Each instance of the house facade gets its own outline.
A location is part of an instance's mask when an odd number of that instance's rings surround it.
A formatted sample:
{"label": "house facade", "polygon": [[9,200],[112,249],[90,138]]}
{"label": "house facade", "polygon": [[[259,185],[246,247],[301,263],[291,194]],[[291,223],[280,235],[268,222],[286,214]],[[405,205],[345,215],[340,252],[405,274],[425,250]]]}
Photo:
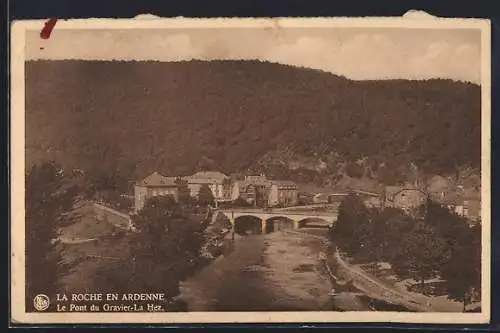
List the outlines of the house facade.
{"label": "house facade", "polygon": [[284,207],[293,206],[297,205],[298,197],[297,186],[294,182],[290,181],[271,181],[268,199],[268,206],[271,207],[280,206]]}
{"label": "house facade", "polygon": [[371,208],[375,208],[379,209],[383,207],[384,205],[385,199],[383,195],[381,197],[380,193],[366,191],[360,190],[355,190],[354,193],[359,196],[364,203],[366,207]]}
{"label": "house facade", "polygon": [[480,222],[481,220],[481,202],[480,198],[474,197],[466,197],[463,204],[464,204],[463,215],[464,216],[468,218],[468,219],[476,222]]}
{"label": "house facade", "polygon": [[444,191],[439,192],[430,194],[430,198],[435,202],[455,213],[458,215],[463,216],[464,214],[464,207],[463,196],[456,193]]}
{"label": "house facade", "polygon": [[249,183],[264,183],[268,180],[265,174],[262,173],[258,175],[246,175],[244,178],[245,181]]}
{"label": "house facade", "polygon": [[139,212],[144,206],[147,200],[152,197],[159,196],[172,196],[174,200],[179,201],[179,197],[187,190],[187,182],[178,177],[168,177],[161,175],[157,172],[155,172],[135,184],[134,189],[134,209],[135,213]]}
{"label": "house facade", "polygon": [[328,193],[315,193],[312,198],[312,204],[327,204],[329,203],[329,199],[330,197]]}
{"label": "house facade", "polygon": [[233,179],[231,186],[230,201],[236,201],[240,199],[250,205],[258,205],[258,201],[262,201],[262,196],[267,196],[268,186],[269,185],[266,176],[262,174],[260,175],[255,175],[245,176],[244,179]]}
{"label": "house facade", "polygon": [[382,207],[383,203],[383,202],[380,197],[365,197],[363,200],[364,203],[366,207],[371,208],[376,208],[378,209]]}
{"label": "house facade", "polygon": [[198,197],[199,191],[202,186],[207,185],[210,189],[216,201],[224,201],[227,196],[224,184],[228,176],[220,172],[214,171],[201,171],[189,176],[185,177],[191,196],[195,198]]}
{"label": "house facade", "polygon": [[344,197],[348,195],[348,192],[338,191],[340,190],[330,187],[320,187],[313,184],[299,184],[298,187],[298,200],[302,205],[307,204],[331,204],[340,203]]}
{"label": "house facade", "polygon": [[384,194],[384,206],[398,208],[408,212],[413,210],[419,207],[425,203],[428,196],[426,192],[420,189],[416,188],[387,187]]}
{"label": "house facade", "polygon": [[260,207],[292,206],[297,204],[298,197],[297,186],[294,182],[281,180],[271,180],[261,173],[260,175],[251,175],[247,176],[242,180],[236,180],[232,183],[232,187],[230,195],[231,200],[234,201],[240,199],[244,201],[248,204]]}
{"label": "house facade", "polygon": [[462,191],[454,191],[450,192],[444,191],[439,191],[441,192],[431,194],[431,197],[434,201],[447,208],[458,215],[465,217],[471,221],[480,221],[481,215],[481,201],[479,195],[468,195]]}
{"label": "house facade", "polygon": [[305,192],[298,192],[298,204],[301,205],[308,205],[313,204],[314,200],[314,194],[309,193]]}

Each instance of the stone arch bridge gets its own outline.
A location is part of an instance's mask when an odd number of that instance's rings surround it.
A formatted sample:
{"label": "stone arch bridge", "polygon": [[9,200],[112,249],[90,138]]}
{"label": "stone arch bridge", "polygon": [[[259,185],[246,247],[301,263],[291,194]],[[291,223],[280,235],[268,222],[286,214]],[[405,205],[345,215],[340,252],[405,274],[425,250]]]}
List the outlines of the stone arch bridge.
{"label": "stone arch bridge", "polygon": [[239,218],[244,217],[252,217],[260,220],[261,226],[261,232],[265,234],[269,222],[284,220],[290,222],[289,226],[297,229],[306,225],[307,221],[312,219],[318,221],[314,225],[319,226],[327,227],[335,223],[337,218],[337,214],[332,212],[302,212],[278,210],[274,211],[266,211],[262,209],[218,209],[214,215],[214,219],[219,214],[225,215],[230,221],[234,229]]}

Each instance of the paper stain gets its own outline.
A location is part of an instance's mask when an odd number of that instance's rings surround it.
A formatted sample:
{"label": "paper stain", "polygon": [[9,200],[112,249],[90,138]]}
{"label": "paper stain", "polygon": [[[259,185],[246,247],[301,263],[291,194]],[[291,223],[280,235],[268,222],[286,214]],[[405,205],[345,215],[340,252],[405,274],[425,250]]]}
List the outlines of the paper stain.
{"label": "paper stain", "polygon": [[49,39],[52,31],[57,21],[56,17],[51,19],[49,19],[44,25],[40,33],[40,38],[45,39]]}

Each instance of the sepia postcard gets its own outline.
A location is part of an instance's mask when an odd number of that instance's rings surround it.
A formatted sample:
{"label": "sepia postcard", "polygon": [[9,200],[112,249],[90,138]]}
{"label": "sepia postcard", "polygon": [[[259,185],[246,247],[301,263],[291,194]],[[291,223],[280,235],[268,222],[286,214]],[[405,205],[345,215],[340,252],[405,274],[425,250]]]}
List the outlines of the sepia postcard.
{"label": "sepia postcard", "polygon": [[39,20],[13,22],[11,39],[11,322],[19,324],[138,323],[149,324],[210,323],[489,323],[490,310],[490,21],[410,15],[390,18],[272,18],[164,19],[146,16],[131,19]]}

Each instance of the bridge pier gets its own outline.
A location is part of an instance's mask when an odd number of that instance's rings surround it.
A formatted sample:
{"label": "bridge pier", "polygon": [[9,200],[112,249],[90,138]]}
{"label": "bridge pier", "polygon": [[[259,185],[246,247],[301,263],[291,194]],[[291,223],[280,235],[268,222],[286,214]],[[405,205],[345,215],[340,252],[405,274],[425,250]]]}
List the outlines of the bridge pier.
{"label": "bridge pier", "polygon": [[232,226],[232,230],[234,234],[235,231],[235,221],[234,214],[230,214],[232,215],[229,218],[229,219]]}
{"label": "bridge pier", "polygon": [[[330,214],[320,214],[315,213],[311,214],[304,213],[290,212],[279,211],[281,212],[272,212],[251,210],[247,211],[230,211],[218,210],[228,218],[231,224],[233,232],[235,232],[235,223],[237,218],[244,216],[252,216],[261,220],[260,227],[260,232],[265,235],[267,222],[271,219],[280,218],[284,218],[288,220],[286,224],[295,229],[298,229],[300,225],[300,221],[304,221],[306,219],[318,219],[323,220],[325,225],[327,224],[330,225],[335,222],[335,218]],[[259,226],[255,225],[254,233],[258,231]],[[277,222],[273,220],[273,224]]]}

